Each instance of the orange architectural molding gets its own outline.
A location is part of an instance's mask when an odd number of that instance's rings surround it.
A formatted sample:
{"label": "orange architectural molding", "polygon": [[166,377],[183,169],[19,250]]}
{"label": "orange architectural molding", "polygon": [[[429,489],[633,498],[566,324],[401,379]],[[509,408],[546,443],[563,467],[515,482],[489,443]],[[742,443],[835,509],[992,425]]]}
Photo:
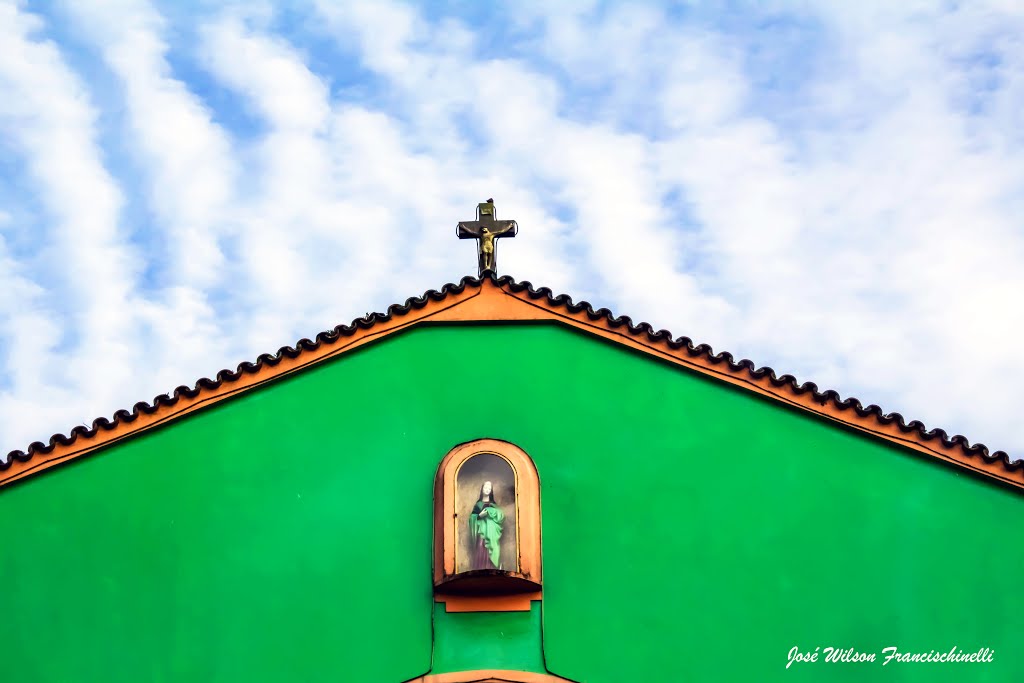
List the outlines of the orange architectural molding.
{"label": "orange architectural molding", "polygon": [[855,400],[841,400],[834,391],[819,392],[813,385],[799,385],[789,376],[778,377],[769,369],[757,369],[748,361],[736,362],[727,354],[714,354],[705,346],[694,346],[687,340],[674,340],[670,335],[590,307],[504,277],[486,276],[481,280],[471,278],[389,309],[386,314],[376,314],[318,336],[314,343],[305,340],[294,349],[282,349],[276,357],[264,356],[257,363],[240,366],[237,372],[221,372],[216,380],[201,380],[194,389],[180,388],[171,396],[160,397],[151,405],[139,403],[131,413],[120,411],[112,421],[98,419],[90,429],[76,428],[69,436],[55,435],[48,444],[34,443],[26,452],[14,451],[0,468],[0,485],[9,484],[199,410],[213,404],[418,325],[499,321],[553,322],[595,336],[835,422],[1009,486],[1024,490],[1024,466],[1000,452],[989,455],[988,450],[959,436],[949,438],[939,430],[928,431],[918,422],[905,423],[899,415],[885,415],[875,406],[863,407]]}
{"label": "orange architectural molding", "polygon": [[435,602],[445,604],[445,611],[451,613],[480,612],[529,612],[532,608],[532,602],[542,600],[542,591],[538,591],[530,593],[522,593],[502,595],[474,595],[448,594],[440,592],[435,594]]}
{"label": "orange architectural molding", "polygon": [[428,674],[412,679],[405,683],[575,683],[574,681],[551,674],[511,670],[483,669],[479,670],[434,674]]}

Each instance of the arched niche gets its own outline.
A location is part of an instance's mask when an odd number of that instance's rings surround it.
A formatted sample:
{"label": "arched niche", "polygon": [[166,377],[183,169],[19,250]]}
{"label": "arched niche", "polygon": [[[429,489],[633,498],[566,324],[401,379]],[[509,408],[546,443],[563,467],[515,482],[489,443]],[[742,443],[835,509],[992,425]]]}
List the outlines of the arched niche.
{"label": "arched niche", "polygon": [[508,442],[492,439],[481,439],[456,446],[441,461],[435,478],[434,561],[434,584],[436,593],[458,596],[502,596],[540,592],[542,583],[541,561],[539,478],[533,461],[523,450]]}

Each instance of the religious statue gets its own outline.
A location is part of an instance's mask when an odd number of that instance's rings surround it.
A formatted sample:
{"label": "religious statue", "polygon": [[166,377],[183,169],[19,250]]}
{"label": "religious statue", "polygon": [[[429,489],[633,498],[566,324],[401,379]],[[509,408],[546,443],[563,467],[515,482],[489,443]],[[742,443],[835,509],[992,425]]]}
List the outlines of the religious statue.
{"label": "religious statue", "polygon": [[477,221],[462,221],[457,224],[457,234],[460,239],[478,239],[478,275],[482,277],[485,271],[496,272],[496,239],[503,237],[515,237],[518,229],[517,223],[513,220],[496,220],[494,200],[490,198],[485,202],[478,203]]}
{"label": "religious statue", "polygon": [[480,233],[479,260],[479,269],[481,272],[487,270],[493,271],[495,266],[494,251],[494,241],[497,235],[491,233],[487,226],[483,226]]}
{"label": "religious statue", "polygon": [[474,570],[485,569],[502,569],[500,542],[505,515],[495,501],[492,482],[486,480],[481,487],[479,497],[474,506],[469,519],[469,536],[471,548],[470,568]]}

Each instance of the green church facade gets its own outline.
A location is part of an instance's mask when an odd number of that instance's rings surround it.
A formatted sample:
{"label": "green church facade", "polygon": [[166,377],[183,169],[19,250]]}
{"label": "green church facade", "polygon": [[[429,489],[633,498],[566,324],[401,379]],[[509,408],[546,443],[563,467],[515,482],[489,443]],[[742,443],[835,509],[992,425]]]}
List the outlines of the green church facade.
{"label": "green church facade", "polygon": [[[301,367],[302,349],[218,383],[217,399],[204,403],[201,389],[181,414],[169,399],[144,416],[75,439],[14,462],[0,491],[0,515],[7,529],[0,551],[0,619],[6,636],[0,681],[286,681],[403,682],[420,676],[496,670],[545,674],[588,683],[774,680],[1014,681],[1024,679],[1024,598],[1017,587],[1023,563],[1024,476],[1005,459],[993,461],[907,429],[908,444],[871,432],[872,414],[842,422],[761,390],[670,362],[668,345],[613,319],[486,278],[454,294],[437,294],[319,345],[336,349]],[[543,592],[525,611],[452,612],[436,600],[433,581],[435,477],[444,455],[460,444],[484,438],[503,440],[525,451],[539,474]],[[979,662],[884,662],[889,646],[902,653],[983,652]],[[874,662],[826,662],[826,647],[875,654]],[[511,302],[544,310],[512,320],[500,312]],[[790,662],[793,648],[818,660]],[[662,345],[665,357],[641,349]]]}

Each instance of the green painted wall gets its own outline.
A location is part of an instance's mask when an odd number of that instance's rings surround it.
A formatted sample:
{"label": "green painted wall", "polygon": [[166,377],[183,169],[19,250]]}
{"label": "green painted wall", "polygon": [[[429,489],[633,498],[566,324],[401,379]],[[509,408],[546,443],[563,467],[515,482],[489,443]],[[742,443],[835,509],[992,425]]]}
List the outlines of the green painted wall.
{"label": "green painted wall", "polygon": [[[437,462],[454,444],[483,436],[513,441],[535,458],[542,481],[545,598],[543,609],[544,664],[555,673],[586,682],[763,680],[1024,680],[1024,598],[1015,586],[1024,568],[1024,496],[714,382],[554,325],[422,327],[1,491],[0,627],[5,635],[0,680],[21,682],[290,681],[399,682],[431,669],[431,492]],[[434,670],[468,665],[537,667],[540,613],[516,615],[438,615]],[[868,651],[992,648],[991,664],[802,664],[784,668],[792,646],[809,649],[839,646]],[[481,381],[473,349],[510,348]],[[515,637],[470,645],[473,631],[492,639],[507,626]]]}
{"label": "green painted wall", "polygon": [[529,612],[447,613],[443,604],[436,603],[434,617],[434,643],[432,672],[439,673],[474,670],[482,668],[545,672],[542,651],[541,602],[534,601]]}

